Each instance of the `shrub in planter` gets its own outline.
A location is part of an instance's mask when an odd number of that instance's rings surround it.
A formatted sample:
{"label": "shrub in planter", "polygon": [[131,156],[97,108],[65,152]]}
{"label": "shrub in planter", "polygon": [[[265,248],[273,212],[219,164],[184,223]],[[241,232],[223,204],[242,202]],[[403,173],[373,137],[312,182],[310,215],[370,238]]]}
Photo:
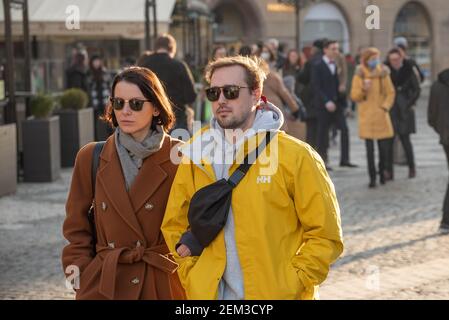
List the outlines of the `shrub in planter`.
{"label": "shrub in planter", "polygon": [[35,118],[39,119],[48,118],[52,112],[54,108],[54,101],[53,99],[50,95],[40,94],[30,99],[32,100],[30,102],[31,113]]}
{"label": "shrub in planter", "polygon": [[76,88],[72,88],[64,91],[62,95],[59,99],[59,102],[61,109],[70,110],[78,110],[86,108],[88,104],[89,100],[88,96],[83,90]]}
{"label": "shrub in planter", "polygon": [[22,121],[23,154],[24,180],[28,182],[48,182],[53,181],[59,177],[61,165],[60,160],[60,138],[59,117],[50,115],[54,107],[54,101],[52,97],[48,95],[39,94],[31,99],[30,104],[32,114],[35,118]]}
{"label": "shrub in planter", "polygon": [[94,140],[94,127],[93,112],[92,108],[86,108],[89,100],[87,94],[82,90],[77,88],[73,88],[64,91],[62,95],[58,100],[59,104],[59,109],[55,112],[60,118],[60,127],[61,137],[60,141],[61,145],[61,163],[62,167],[73,167],[77,153],[82,146]]}

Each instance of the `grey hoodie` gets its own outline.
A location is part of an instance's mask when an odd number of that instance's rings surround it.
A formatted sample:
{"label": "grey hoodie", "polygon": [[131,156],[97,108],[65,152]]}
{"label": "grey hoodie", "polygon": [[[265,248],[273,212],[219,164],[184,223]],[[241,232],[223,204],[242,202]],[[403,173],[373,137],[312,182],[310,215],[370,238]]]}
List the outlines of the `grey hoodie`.
{"label": "grey hoodie", "polygon": [[[210,120],[210,128],[215,129],[212,134],[214,141],[214,160],[219,160],[212,162],[217,181],[223,178],[229,178],[229,170],[232,164],[227,159],[234,160],[238,149],[244,141],[254,135],[260,130],[278,130],[282,127],[284,120],[281,110],[270,103],[262,104],[263,109],[257,110],[255,120],[252,127],[252,130],[248,130],[234,145],[229,143],[225,138],[224,131],[219,125],[214,117]],[[234,221],[233,212],[231,207],[224,229],[224,234],[226,249],[226,259],[227,263],[225,268],[224,273],[219,285],[218,300],[244,300],[244,294],[243,276],[239,260],[234,231]]]}

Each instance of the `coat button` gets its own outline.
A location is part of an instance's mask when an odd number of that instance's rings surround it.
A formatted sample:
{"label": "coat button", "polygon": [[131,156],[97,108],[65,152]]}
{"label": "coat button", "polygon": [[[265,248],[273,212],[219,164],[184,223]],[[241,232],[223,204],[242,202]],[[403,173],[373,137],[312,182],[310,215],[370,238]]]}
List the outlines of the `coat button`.
{"label": "coat button", "polygon": [[109,248],[114,249],[115,247],[115,243],[113,242],[109,242],[108,245]]}
{"label": "coat button", "polygon": [[145,205],[145,209],[148,210],[152,210],[154,207],[154,205],[150,203],[146,203]]}
{"label": "coat button", "polygon": [[131,280],[131,282],[132,284],[136,285],[140,283],[140,281],[137,277]]}
{"label": "coat button", "polygon": [[137,248],[141,246],[141,242],[139,240],[138,242],[137,240],[136,245]]}
{"label": "coat button", "polygon": [[107,204],[104,202],[102,202],[101,205],[102,210],[105,211],[107,208]]}

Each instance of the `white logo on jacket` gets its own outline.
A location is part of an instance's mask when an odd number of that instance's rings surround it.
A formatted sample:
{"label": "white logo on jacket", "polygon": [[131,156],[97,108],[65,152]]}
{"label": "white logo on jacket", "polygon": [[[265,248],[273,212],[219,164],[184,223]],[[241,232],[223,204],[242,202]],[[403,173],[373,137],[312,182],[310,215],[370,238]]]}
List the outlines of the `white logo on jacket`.
{"label": "white logo on jacket", "polygon": [[258,176],[257,179],[257,184],[262,183],[271,183],[271,176]]}

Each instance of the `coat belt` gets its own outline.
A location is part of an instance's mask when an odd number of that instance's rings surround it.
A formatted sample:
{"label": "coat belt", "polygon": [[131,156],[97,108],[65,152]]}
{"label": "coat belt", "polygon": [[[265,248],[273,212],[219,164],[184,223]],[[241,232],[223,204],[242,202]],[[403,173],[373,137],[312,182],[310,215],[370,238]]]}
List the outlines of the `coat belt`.
{"label": "coat belt", "polygon": [[132,249],[125,247],[113,249],[109,247],[105,247],[97,245],[97,254],[103,259],[101,273],[99,292],[107,298],[112,300],[114,297],[116,278],[117,267],[119,263],[127,264],[131,264],[142,261],[166,273],[175,273],[179,266],[177,263],[170,259],[169,254],[163,254],[168,251],[166,245],[161,245],[148,248],[141,246]]}

